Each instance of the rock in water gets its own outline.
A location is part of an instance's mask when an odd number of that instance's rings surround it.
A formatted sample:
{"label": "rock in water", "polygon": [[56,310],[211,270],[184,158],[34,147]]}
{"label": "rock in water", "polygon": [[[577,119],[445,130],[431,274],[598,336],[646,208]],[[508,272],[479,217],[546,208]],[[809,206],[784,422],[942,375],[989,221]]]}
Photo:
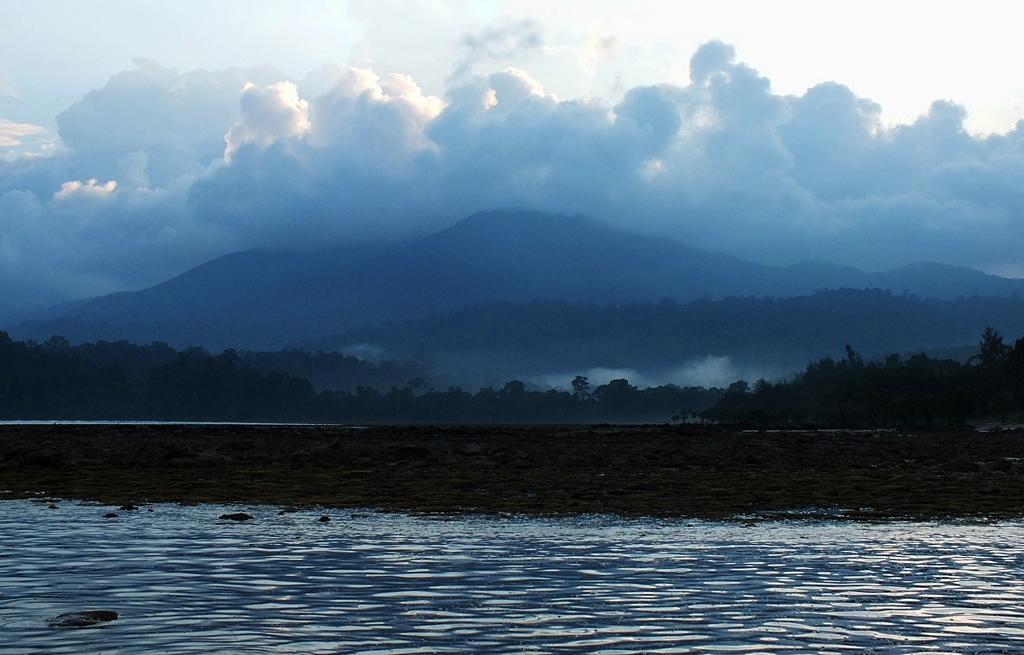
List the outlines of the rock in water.
{"label": "rock in water", "polygon": [[245,521],[250,520],[254,518],[253,516],[242,512],[227,514],[223,514],[218,518],[222,519],[238,521]]}
{"label": "rock in water", "polygon": [[107,610],[89,610],[87,611],[81,611],[64,613],[50,619],[47,622],[50,626],[60,628],[78,628],[87,627],[116,620],[118,617],[118,612]]}
{"label": "rock in water", "polygon": [[116,518],[119,516],[115,513],[111,512],[104,515],[103,518]]}
{"label": "rock in water", "polygon": [[322,515],[318,520],[320,522],[326,523],[331,521],[330,517],[326,515]]}
{"label": "rock in water", "polygon": [[123,511],[132,511],[137,510],[140,508],[130,503],[128,504],[122,505],[119,509]]}

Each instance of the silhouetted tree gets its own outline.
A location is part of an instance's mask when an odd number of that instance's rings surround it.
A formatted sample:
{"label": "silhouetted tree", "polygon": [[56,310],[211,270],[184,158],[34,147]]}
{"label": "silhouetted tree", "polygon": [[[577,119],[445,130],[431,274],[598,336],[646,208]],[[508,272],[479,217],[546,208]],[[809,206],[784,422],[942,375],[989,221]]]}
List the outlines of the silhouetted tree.
{"label": "silhouetted tree", "polygon": [[580,400],[586,400],[589,396],[589,392],[590,384],[587,377],[578,375],[572,380],[573,396]]}

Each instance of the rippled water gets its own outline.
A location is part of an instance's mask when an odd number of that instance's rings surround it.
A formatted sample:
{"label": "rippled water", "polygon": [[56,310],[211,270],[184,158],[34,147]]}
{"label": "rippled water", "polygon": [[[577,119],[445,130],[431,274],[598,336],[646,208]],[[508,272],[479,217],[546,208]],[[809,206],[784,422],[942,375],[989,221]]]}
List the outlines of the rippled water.
{"label": "rippled water", "polygon": [[[5,653],[356,653],[509,652],[554,653],[695,652],[774,653],[782,652],[993,653],[1024,652],[1024,525],[770,523],[753,526],[677,521],[631,521],[605,517],[563,520],[461,518],[445,520],[389,514],[357,516],[335,512],[331,523],[317,523],[320,513],[277,514],[276,508],[157,505],[111,519],[100,518],[112,508],[61,502],[55,511],[36,501],[0,501],[0,652]],[[107,608],[121,613],[114,623],[78,630],[50,628],[45,620],[64,611]],[[218,521],[219,514],[244,509],[257,517],[249,523]]]}

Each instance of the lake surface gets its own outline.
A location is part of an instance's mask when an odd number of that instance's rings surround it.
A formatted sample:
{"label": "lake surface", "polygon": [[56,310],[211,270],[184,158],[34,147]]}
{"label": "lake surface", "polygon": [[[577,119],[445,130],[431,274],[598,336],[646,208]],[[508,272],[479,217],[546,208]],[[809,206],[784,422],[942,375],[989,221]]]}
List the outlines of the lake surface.
{"label": "lake surface", "polygon": [[[852,525],[817,521],[738,524],[587,517],[563,520],[461,517],[449,520],[378,513],[331,512],[331,523],[316,522],[322,512],[279,513],[272,507],[154,505],[132,512],[62,500],[57,510],[35,501],[0,501],[0,653],[573,653],[853,653],[1004,653],[1024,651],[1024,523]],[[111,609],[121,614],[113,623],[82,629],[51,629],[45,619],[67,611]],[[219,514],[243,509],[257,518],[244,524],[219,520]]]}

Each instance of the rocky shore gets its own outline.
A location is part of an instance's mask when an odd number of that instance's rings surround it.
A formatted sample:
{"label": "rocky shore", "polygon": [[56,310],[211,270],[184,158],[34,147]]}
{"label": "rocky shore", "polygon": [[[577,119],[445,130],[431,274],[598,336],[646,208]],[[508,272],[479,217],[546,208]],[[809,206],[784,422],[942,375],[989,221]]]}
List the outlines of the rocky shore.
{"label": "rocky shore", "polygon": [[34,497],[79,498],[126,506],[156,502],[232,502],[433,512],[524,513],[542,515],[605,512],[629,516],[676,516],[711,518],[823,515],[859,519],[1010,518],[1024,516],[1024,430],[851,430],[751,431],[718,426],[680,425],[616,426],[478,426],[76,425],[0,425],[0,499]]}

